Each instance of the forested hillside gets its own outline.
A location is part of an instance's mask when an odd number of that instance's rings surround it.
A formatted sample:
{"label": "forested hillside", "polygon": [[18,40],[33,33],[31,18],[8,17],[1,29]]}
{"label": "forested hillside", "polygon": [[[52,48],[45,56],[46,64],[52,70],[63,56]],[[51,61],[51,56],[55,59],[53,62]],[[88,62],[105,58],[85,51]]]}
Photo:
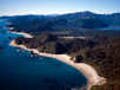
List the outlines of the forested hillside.
{"label": "forested hillside", "polygon": [[70,39],[66,38],[61,38],[58,36],[50,34],[46,33],[48,34],[43,33],[45,34],[42,34],[34,36],[34,38],[22,38],[24,37],[18,38],[16,39],[16,43],[20,45],[21,44],[23,44],[29,48],[33,48],[38,50],[41,52],[51,53],[58,54],[67,54],[71,56],[71,60],[74,60],[75,63],[79,63],[83,62],[89,64],[91,64],[97,70],[99,74],[107,79],[107,83],[104,85],[100,87],[97,86],[93,87],[93,90],[111,90],[112,87],[113,89],[114,90],[119,90],[120,86],[120,49],[120,37],[97,37],[97,38],[95,37],[83,39],[77,38]]}
{"label": "forested hillside", "polygon": [[120,14],[119,13],[109,14],[97,14],[87,11],[85,12],[81,12],[68,14],[60,15],[45,15],[47,16],[41,15],[28,15],[20,16],[4,17],[0,17],[3,18],[8,19],[8,21],[12,22],[13,25],[16,31],[35,32],[45,32],[43,31],[52,32],[61,32],[59,31],[66,32],[79,32],[83,31],[104,30],[120,30],[120,20],[117,18],[120,18]]}

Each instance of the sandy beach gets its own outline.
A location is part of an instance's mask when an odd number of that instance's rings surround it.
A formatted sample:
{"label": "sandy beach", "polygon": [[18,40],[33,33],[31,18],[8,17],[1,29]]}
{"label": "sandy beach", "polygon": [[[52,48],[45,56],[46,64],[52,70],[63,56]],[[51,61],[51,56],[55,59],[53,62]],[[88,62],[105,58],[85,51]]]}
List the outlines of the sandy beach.
{"label": "sandy beach", "polygon": [[71,61],[71,57],[65,54],[54,54],[46,53],[42,53],[35,49],[28,49],[26,46],[22,45],[18,45],[14,42],[16,41],[14,40],[9,44],[12,46],[23,49],[29,51],[31,51],[38,55],[46,57],[54,58],[71,66],[78,70],[82,73],[83,73],[84,76],[88,79],[87,90],[91,90],[89,89],[94,85],[104,85],[102,84],[106,83],[106,79],[103,77],[99,76],[96,70],[91,66],[87,64],[83,63],[74,63],[72,59]]}
{"label": "sandy beach", "polygon": [[[91,87],[95,85],[102,85],[106,83],[106,79],[103,77],[99,76],[97,72],[94,68],[95,67],[93,67],[90,65],[83,63],[76,63],[72,62],[75,60],[71,60],[71,57],[69,55],[65,54],[56,54],[44,53],[37,51],[39,50],[34,49],[30,49],[28,48],[24,45],[17,45],[14,39],[12,42],[11,40],[10,46],[16,47],[22,49],[29,51],[31,51],[36,54],[41,56],[53,58],[69,65],[73,67],[79,71],[87,78],[88,82],[87,86],[87,90],[90,90]],[[27,38],[33,38],[33,36],[27,33],[21,32],[11,32],[17,34],[22,35]]]}
{"label": "sandy beach", "polygon": [[34,37],[30,34],[23,32],[10,31],[10,32],[14,34],[21,35],[24,37],[28,38],[32,38]]}

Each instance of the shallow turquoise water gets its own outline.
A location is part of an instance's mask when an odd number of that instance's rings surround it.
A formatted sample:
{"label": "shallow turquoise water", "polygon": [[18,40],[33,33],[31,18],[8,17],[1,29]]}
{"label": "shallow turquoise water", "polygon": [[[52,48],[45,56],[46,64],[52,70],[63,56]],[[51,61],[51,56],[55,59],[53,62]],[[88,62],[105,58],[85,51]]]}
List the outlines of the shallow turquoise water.
{"label": "shallow turquoise water", "polygon": [[[0,46],[4,47],[2,48],[4,49],[0,50],[0,90],[69,90],[72,88],[77,87],[81,87],[84,85],[86,85],[86,81],[87,81],[83,75],[75,69],[70,66],[63,63],[54,59],[50,58],[43,57],[37,56],[31,56],[31,53],[27,51],[21,50],[17,48],[9,46],[9,42],[19,36],[14,34],[8,33],[9,32],[2,29],[4,28],[0,28]],[[0,21],[1,26],[5,26],[4,21]]]}

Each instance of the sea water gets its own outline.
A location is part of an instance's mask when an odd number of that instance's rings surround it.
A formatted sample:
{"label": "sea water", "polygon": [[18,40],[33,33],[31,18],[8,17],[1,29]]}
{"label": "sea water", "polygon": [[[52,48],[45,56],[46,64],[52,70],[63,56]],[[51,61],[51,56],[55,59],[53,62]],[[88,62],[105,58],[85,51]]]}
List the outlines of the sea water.
{"label": "sea water", "polygon": [[[40,56],[35,56],[30,53],[30,52],[23,50],[10,46],[9,45],[10,41],[18,37],[20,37],[20,35],[13,34],[6,30],[6,25],[4,20],[0,20],[0,47],[2,47],[2,49],[0,49],[0,90],[70,90],[73,88],[80,88],[86,85],[87,80],[86,79],[81,73],[72,67],[55,59],[51,58],[48,58]],[[3,27],[5,28],[2,28]]]}

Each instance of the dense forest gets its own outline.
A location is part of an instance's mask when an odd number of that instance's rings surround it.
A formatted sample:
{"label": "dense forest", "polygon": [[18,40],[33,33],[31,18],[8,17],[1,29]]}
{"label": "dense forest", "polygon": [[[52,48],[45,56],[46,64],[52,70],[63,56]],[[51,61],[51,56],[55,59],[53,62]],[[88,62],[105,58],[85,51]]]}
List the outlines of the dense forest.
{"label": "dense forest", "polygon": [[[77,63],[84,62],[90,64],[96,68],[100,75],[106,78],[108,83],[101,88],[102,87],[97,87],[97,86],[92,89],[95,90],[111,90],[111,86],[113,89],[114,90],[119,90],[120,86],[119,80],[120,80],[120,44],[120,38],[118,37],[114,38],[102,37],[95,38],[97,37],[88,38],[84,39],[79,38],[75,39],[77,38],[72,39],[62,38],[58,37],[60,36],[49,34],[48,33],[46,35],[45,33],[38,35],[34,36],[34,38],[25,38],[21,37],[16,39],[16,43],[19,44],[23,44],[27,46],[29,48],[33,48],[37,49],[41,52],[44,52],[58,54],[67,54],[71,56],[72,57],[71,59],[72,61],[72,58],[75,58],[74,62]],[[95,89],[96,88],[98,89]],[[106,88],[108,89],[105,89]]]}
{"label": "dense forest", "polygon": [[84,32],[93,31],[92,33],[94,33],[97,29],[97,31],[102,30],[120,30],[120,20],[117,18],[120,18],[120,13],[106,14],[97,14],[87,11],[85,12],[81,12],[68,14],[58,15],[45,15],[47,16],[41,15],[30,15],[16,16],[6,17],[2,17],[0,18],[6,19],[10,22],[11,22],[14,27],[14,30],[18,31],[22,31],[26,32],[33,33],[49,32],[59,32],[74,33],[84,34]]}
{"label": "dense forest", "polygon": [[[15,16],[11,17],[1,17],[7,20],[12,23],[8,26],[10,27],[14,27],[13,31],[23,32],[27,32],[32,34],[35,37],[31,38],[28,38],[20,37],[15,40],[17,44],[23,44],[27,46],[29,48],[33,48],[37,49],[41,52],[44,52],[58,54],[66,54],[70,55],[72,61],[74,57],[75,58],[74,63],[78,63],[82,62],[90,64],[95,67],[101,76],[107,78],[107,82],[105,85],[101,86],[95,86],[91,89],[94,90],[119,90],[120,86],[120,35],[120,22],[119,17],[120,19],[120,13],[108,14],[107,15],[103,14],[97,14],[93,13],[86,11],[88,12],[74,13],[62,15],[53,15],[49,16],[37,15]],[[70,36],[79,37],[86,37],[84,38],[71,38],[73,39],[65,38],[60,38],[63,37],[72,37]]]}

